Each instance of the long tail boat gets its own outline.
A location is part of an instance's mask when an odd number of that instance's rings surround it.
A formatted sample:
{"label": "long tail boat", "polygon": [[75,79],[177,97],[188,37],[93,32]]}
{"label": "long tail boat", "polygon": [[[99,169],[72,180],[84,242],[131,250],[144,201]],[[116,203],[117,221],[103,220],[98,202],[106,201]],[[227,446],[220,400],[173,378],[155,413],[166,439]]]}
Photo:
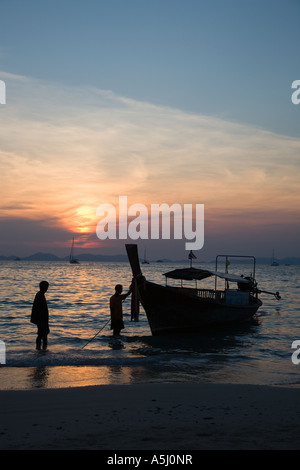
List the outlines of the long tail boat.
{"label": "long tail boat", "polygon": [[[145,311],[153,335],[182,331],[194,331],[209,326],[219,325],[251,319],[262,305],[262,301],[258,298],[258,294],[265,293],[274,295],[278,301],[280,297],[279,292],[275,293],[258,289],[255,277],[255,258],[251,256],[238,257],[245,258],[253,262],[252,275],[247,277],[230,274],[227,269],[228,260],[237,255],[217,255],[216,260],[216,267],[215,271],[191,267],[173,270],[164,274],[166,281],[166,285],[161,285],[147,280],[142,273],[139,260],[137,244],[127,244],[126,249],[133,276],[138,288],[140,301]],[[172,286],[167,283],[167,279],[178,279],[186,281],[201,281],[211,276],[215,276],[215,288],[211,289],[192,287],[179,286]],[[218,271],[218,262],[221,257],[225,258],[225,273]],[[219,289],[217,285],[217,279],[222,279],[225,284],[224,289]],[[234,282],[234,288],[231,287]]]}

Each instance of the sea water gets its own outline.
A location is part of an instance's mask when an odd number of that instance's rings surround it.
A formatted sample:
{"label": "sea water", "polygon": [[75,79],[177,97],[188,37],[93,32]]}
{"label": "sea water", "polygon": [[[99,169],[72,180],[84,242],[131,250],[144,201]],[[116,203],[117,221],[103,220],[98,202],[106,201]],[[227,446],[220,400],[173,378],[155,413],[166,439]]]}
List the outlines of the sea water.
{"label": "sea water", "polygon": [[[119,338],[114,338],[110,329],[109,300],[116,284],[122,284],[126,293],[133,279],[128,263],[110,263],[82,262],[76,266],[63,261],[51,262],[21,261],[0,261],[0,341],[5,347],[5,363],[0,364],[0,389],[53,388],[105,384],[121,384],[159,382],[189,382],[244,383],[278,385],[291,385],[300,384],[300,366],[292,362],[292,343],[300,338],[300,266],[282,266],[256,265],[256,277],[260,289],[274,292],[280,290],[281,300],[266,294],[261,296],[263,304],[254,320],[238,325],[187,334],[152,336],[145,313],[141,307],[138,321],[131,321],[131,296],[126,299],[123,306],[125,327]],[[32,302],[41,280],[47,280],[50,285],[46,294],[50,317],[50,331],[47,351],[35,350],[36,326],[30,323]],[[182,266],[176,263],[153,263],[142,266],[143,273],[148,280],[165,284],[163,273]],[[250,275],[248,265],[237,264],[229,267],[232,273]],[[214,264],[198,264],[194,266],[214,270]]]}

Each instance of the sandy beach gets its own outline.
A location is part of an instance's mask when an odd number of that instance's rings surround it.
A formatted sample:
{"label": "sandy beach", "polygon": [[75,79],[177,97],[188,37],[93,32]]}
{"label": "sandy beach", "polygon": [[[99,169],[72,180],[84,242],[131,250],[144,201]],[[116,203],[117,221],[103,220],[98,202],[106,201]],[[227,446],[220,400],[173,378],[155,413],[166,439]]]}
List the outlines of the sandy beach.
{"label": "sandy beach", "polygon": [[1,418],[0,449],[5,450],[158,450],[193,450],[288,449],[300,449],[300,391],[296,388],[288,388],[264,386],[220,384],[177,384],[166,384],[107,385],[101,386],[61,389],[40,389],[21,391],[0,391]]}

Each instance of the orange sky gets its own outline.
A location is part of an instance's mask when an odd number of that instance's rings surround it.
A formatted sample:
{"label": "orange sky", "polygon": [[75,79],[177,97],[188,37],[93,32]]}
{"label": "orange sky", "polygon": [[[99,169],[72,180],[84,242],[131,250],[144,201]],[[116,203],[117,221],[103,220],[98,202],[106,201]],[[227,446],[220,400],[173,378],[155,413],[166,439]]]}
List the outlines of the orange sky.
{"label": "orange sky", "polygon": [[[25,219],[63,233],[65,240],[60,236],[48,243],[50,252],[67,245],[73,234],[93,234],[93,242],[86,237],[87,247],[106,247],[94,236],[97,222],[96,209],[102,203],[118,204],[119,195],[128,195],[128,204],[139,203],[149,206],[154,203],[205,204],[206,241],[220,233],[238,232],[247,235],[246,227],[257,227],[258,232],[267,226],[296,227],[299,222],[300,193],[299,188],[299,166],[300,142],[295,138],[279,135],[257,128],[226,121],[220,118],[183,112],[178,110],[127,99],[101,90],[65,88],[24,77],[11,77],[8,81],[15,92],[15,97],[1,111],[3,117],[0,132],[0,157],[1,189],[0,216],[4,221]],[[0,244],[0,254],[5,254],[5,239]],[[270,249],[263,235],[264,250]],[[21,241],[17,241],[15,252],[21,245]],[[282,243],[275,239],[276,245]]]}

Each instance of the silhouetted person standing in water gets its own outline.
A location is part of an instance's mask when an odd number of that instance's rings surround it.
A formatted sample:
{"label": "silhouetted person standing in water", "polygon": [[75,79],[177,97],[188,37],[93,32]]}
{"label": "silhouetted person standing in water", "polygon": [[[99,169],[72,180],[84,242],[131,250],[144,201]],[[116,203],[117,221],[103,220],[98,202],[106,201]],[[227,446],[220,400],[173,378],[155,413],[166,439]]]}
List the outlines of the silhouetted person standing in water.
{"label": "silhouetted person standing in water", "polygon": [[41,343],[43,340],[43,349],[45,350],[47,347],[47,337],[50,331],[49,328],[49,316],[47,302],[45,297],[45,293],[46,293],[50,284],[46,281],[41,281],[39,287],[40,285],[40,291],[36,295],[33,303],[31,317],[31,322],[37,325],[38,330],[37,333],[36,345],[36,349],[41,350]]}
{"label": "silhouetted person standing in water", "polygon": [[114,336],[119,335],[121,330],[124,329],[122,303],[131,292],[130,290],[125,294],[121,294],[123,289],[122,285],[119,284],[115,286],[115,293],[110,299],[111,324],[111,328]]}

